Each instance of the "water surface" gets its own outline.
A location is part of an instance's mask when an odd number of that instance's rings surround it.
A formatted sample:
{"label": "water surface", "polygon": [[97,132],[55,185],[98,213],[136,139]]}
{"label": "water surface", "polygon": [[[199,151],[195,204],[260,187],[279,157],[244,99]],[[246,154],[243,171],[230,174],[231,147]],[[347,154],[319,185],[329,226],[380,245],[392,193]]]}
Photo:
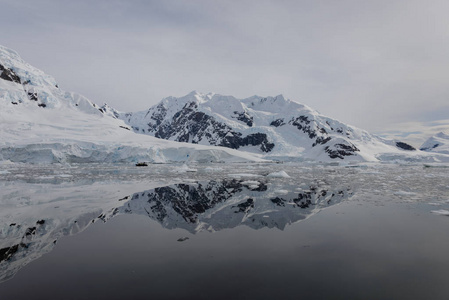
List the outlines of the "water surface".
{"label": "water surface", "polygon": [[[448,210],[449,206],[449,174],[447,169],[418,166],[365,165],[354,168],[331,166],[285,164],[281,165],[217,165],[189,166],[197,172],[186,172],[183,166],[172,165],[138,169],[128,166],[33,168],[15,165],[2,168],[0,210],[1,219],[0,294],[3,299],[215,299],[448,299],[449,287],[446,282],[449,277],[449,217],[431,212]],[[281,178],[266,176],[282,169],[291,177]]]}

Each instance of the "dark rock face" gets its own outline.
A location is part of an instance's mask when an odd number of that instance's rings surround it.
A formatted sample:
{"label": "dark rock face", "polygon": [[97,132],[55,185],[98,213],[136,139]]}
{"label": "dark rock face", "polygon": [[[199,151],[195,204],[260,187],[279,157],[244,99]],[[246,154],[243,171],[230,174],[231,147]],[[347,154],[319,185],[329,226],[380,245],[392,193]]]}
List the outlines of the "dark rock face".
{"label": "dark rock face", "polygon": [[286,203],[285,199],[278,197],[270,199],[270,201],[278,206],[286,207],[285,206],[285,201]]}
{"label": "dark rock face", "polygon": [[27,97],[28,95],[29,100],[36,101],[38,100],[38,96],[36,92],[27,92]]}
{"label": "dark rock face", "polygon": [[354,152],[360,151],[356,146],[351,143],[347,142],[346,143],[348,144],[341,144],[343,143],[336,144],[332,147],[327,146],[325,149],[326,153],[328,153],[329,157],[334,158],[332,159],[338,158],[342,159],[346,156],[356,155],[356,153]]}
{"label": "dark rock face", "polygon": [[330,141],[332,139],[331,137],[327,137],[319,136],[312,145],[312,147],[314,147],[319,144],[323,145]]}
{"label": "dark rock face", "polygon": [[276,197],[269,200],[277,206],[285,207],[286,203],[292,202],[298,207],[302,209],[306,209],[311,207],[315,205],[315,203],[320,202],[320,199],[325,199],[328,205],[333,199],[338,197],[342,198],[352,194],[351,190],[349,188],[347,191],[339,190],[338,192],[334,193],[329,197],[325,198],[328,194],[328,190],[321,189],[321,190],[314,186],[312,186],[307,190],[302,192],[292,199],[285,199],[281,197]]}
{"label": "dark rock face", "polygon": [[[210,145],[228,147],[228,148],[237,149],[244,146],[259,146],[261,151],[265,152],[269,152],[273,149],[275,145],[269,142],[266,134],[262,133],[257,133],[244,136],[240,133],[235,131],[229,126],[216,120],[215,118],[202,112],[197,111],[197,104],[194,102],[190,102],[174,115],[172,119],[167,122],[166,118],[166,108],[161,104],[156,107],[156,111],[151,115],[151,119],[155,121],[154,123],[148,123],[148,132],[153,133],[156,138],[169,139],[173,137],[175,141],[183,142],[196,143],[206,140]],[[237,115],[240,121],[245,120],[249,127],[253,125],[252,119],[245,112]],[[133,127],[134,130],[138,131],[142,128]]]}
{"label": "dark rock face", "polygon": [[433,149],[438,147],[440,145],[437,143],[435,144],[431,147],[425,147],[419,149],[422,151],[429,151]]}
{"label": "dark rock face", "polygon": [[234,136],[225,136],[224,138],[218,146],[222,146],[230,148],[237,149],[243,146],[249,146],[247,145],[256,146],[260,145],[260,149],[264,152],[269,152],[276,146],[272,143],[268,142],[267,135],[263,133],[259,133],[251,134],[247,136],[242,138],[240,133],[234,133]]}
{"label": "dark rock face", "polygon": [[233,212],[238,213],[248,213],[251,208],[254,208],[254,199],[250,198],[246,201],[237,205],[232,207],[237,207],[238,209],[238,210]]}
{"label": "dark rock face", "polygon": [[[44,219],[36,221],[36,226],[26,228],[21,239],[21,242],[12,246],[0,249],[0,263],[3,261],[7,261],[11,259],[19,250],[28,248],[31,242],[35,236],[40,234],[40,230],[45,227],[45,220]],[[14,223],[12,223],[8,226],[12,227],[17,226],[18,228],[21,226]]]}
{"label": "dark rock face", "polygon": [[[161,104],[160,103],[157,107],[157,111],[151,115],[151,119],[156,121],[156,125],[159,126],[163,121],[164,120],[167,113],[167,109]],[[149,110],[147,114],[151,113],[150,112]],[[151,125],[149,124],[148,124],[149,126]]]}
{"label": "dark rock face", "polygon": [[237,115],[237,120],[241,121],[248,125],[250,127],[254,126],[253,125],[253,117],[252,117],[246,112],[241,112],[235,111],[234,114]]}
{"label": "dark rock face", "polygon": [[25,233],[25,236],[30,236],[35,234],[36,232],[36,227],[30,227],[29,229],[28,227]]}
{"label": "dark rock face", "polygon": [[[109,114],[113,118],[118,119],[120,118],[120,114],[115,110],[106,104],[105,103],[102,107],[98,108],[99,111],[104,114]],[[94,107],[96,107],[95,105]]]}
{"label": "dark rock face", "polygon": [[284,119],[279,119],[272,121],[270,124],[270,126],[279,127],[285,125]]}
{"label": "dark rock face", "polygon": [[410,151],[414,151],[417,149],[412,146],[406,143],[402,142],[396,142],[396,147],[397,147],[404,150]]}
{"label": "dark rock face", "polygon": [[21,80],[19,76],[12,70],[8,68],[6,68],[2,65],[0,63],[0,77],[1,79],[21,84]]}
{"label": "dark rock face", "polygon": [[289,125],[290,124],[294,126],[299,130],[300,130],[308,135],[310,139],[314,139],[317,135],[315,130],[311,124],[311,120],[306,116],[299,116],[289,121]]}
{"label": "dark rock face", "polygon": [[19,249],[19,244],[15,244],[17,245],[13,245],[13,246],[0,249],[0,262],[9,260]]}

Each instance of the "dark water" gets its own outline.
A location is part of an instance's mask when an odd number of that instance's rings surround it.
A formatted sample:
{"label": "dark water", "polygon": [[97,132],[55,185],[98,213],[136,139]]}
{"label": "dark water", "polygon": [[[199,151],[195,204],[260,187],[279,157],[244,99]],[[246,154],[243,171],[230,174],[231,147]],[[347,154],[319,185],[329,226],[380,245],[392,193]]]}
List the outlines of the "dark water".
{"label": "dark water", "polygon": [[[331,208],[306,221],[290,227],[283,231],[266,229],[256,230],[244,226],[214,233],[203,232],[196,235],[190,235],[179,229],[171,230],[164,229],[157,223],[143,216],[131,215],[122,215],[105,224],[97,223],[81,234],[63,239],[51,253],[31,263],[12,279],[0,285],[1,299],[274,299],[447,299],[449,292],[448,278],[449,274],[449,233],[441,228],[448,225],[446,219],[418,216],[395,207],[363,207],[351,204]],[[176,241],[181,236],[189,236],[188,240],[181,242]]]}
{"label": "dark water", "polygon": [[[65,222],[46,217],[44,223],[35,225],[35,231],[20,240],[29,247],[19,245],[16,252],[7,257],[3,251],[2,272],[12,272],[0,286],[0,299],[449,299],[449,217],[431,214],[432,206],[421,201],[399,200],[379,195],[377,187],[370,196],[347,184],[313,183],[291,185],[290,181],[255,178],[204,181],[168,185],[135,193],[98,213],[83,212]],[[55,246],[51,242],[57,237]]]}

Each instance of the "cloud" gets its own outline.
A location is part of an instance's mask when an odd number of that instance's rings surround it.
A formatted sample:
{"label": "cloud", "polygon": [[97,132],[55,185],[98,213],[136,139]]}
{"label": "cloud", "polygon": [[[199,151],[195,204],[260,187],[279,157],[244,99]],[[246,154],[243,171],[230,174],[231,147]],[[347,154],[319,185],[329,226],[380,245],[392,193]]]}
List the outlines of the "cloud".
{"label": "cloud", "polygon": [[253,95],[276,95],[282,93],[287,97],[306,104],[329,116],[371,131],[381,131],[409,121],[425,122],[445,118],[449,112],[447,78],[449,62],[448,20],[446,16],[449,6],[447,1],[297,1],[118,1],[37,1],[33,0],[11,1],[0,0],[0,25],[11,30],[2,31],[2,43],[18,51],[24,59],[55,77],[63,88],[84,94],[96,102],[106,102],[124,111],[144,110],[168,95],[181,96],[193,90],[234,95],[241,98]]}

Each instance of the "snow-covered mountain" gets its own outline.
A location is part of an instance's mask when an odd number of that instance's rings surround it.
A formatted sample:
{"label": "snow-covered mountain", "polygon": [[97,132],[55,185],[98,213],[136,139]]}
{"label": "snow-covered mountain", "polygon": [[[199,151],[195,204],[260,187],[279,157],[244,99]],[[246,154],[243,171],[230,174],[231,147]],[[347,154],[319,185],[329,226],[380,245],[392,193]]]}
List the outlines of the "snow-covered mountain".
{"label": "snow-covered mountain", "polygon": [[255,96],[243,99],[215,94],[204,94],[193,92],[183,97],[168,97],[148,110],[134,113],[121,113],[120,117],[136,132],[170,140],[198,144],[222,146],[262,154],[266,158],[283,160],[288,159],[301,159],[323,161],[335,160],[360,161],[375,161],[396,158],[416,159],[424,155],[406,143],[386,140],[372,135],[367,132],[323,115],[305,105],[286,99],[281,95],[274,97],[263,97]]}
{"label": "snow-covered mountain", "polygon": [[261,161],[261,159],[331,161],[376,161],[397,160],[420,161],[449,161],[449,155],[443,151],[420,151],[400,141],[388,141],[372,135],[365,131],[324,116],[308,107],[280,96],[274,97],[253,97],[242,99],[214,94],[202,94],[193,92],[181,98],[167,97],[147,111],[132,113],[121,113],[107,105],[99,106],[82,96],[61,90],[54,78],[28,64],[13,50],[0,46],[0,150],[0,160],[41,163],[58,162],[135,162],[139,161],[158,162],[189,161]]}
{"label": "snow-covered mountain", "polygon": [[421,145],[420,150],[435,153],[449,154],[449,135],[446,134],[442,132],[439,133],[431,137],[427,140]]}
{"label": "snow-covered mountain", "polygon": [[84,97],[74,93],[66,92],[59,88],[55,79],[25,62],[14,50],[0,46],[0,159],[18,162],[36,162],[40,163],[57,162],[130,162],[141,161],[158,162],[181,161],[249,161],[260,160],[257,156],[227,148],[182,144],[142,135],[135,134],[123,121],[118,119],[118,113],[106,105],[100,107]]}

